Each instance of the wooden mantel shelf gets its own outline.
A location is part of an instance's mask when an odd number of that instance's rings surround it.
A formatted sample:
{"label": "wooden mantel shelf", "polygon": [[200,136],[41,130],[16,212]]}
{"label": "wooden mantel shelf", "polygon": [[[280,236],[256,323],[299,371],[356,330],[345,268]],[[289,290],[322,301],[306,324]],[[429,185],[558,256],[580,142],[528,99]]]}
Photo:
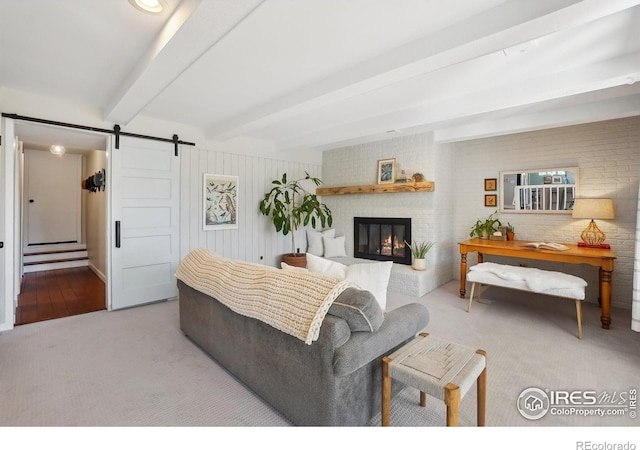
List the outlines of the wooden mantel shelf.
{"label": "wooden mantel shelf", "polygon": [[316,189],[316,194],[320,196],[333,195],[360,194],[390,193],[409,192],[429,192],[434,191],[434,182],[430,181],[424,181],[426,182],[406,183],[384,184],[354,186],[338,187],[324,187]]}

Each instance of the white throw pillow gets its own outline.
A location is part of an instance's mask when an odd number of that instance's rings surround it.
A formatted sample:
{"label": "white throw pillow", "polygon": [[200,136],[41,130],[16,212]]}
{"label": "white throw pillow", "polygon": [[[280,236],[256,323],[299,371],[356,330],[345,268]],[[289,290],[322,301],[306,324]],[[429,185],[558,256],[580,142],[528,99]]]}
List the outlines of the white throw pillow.
{"label": "white throw pillow", "polygon": [[296,271],[305,272],[309,272],[308,268],[294,266],[281,262],[281,269],[286,270]]}
{"label": "white throw pillow", "polygon": [[307,267],[310,272],[320,273],[329,276],[342,279],[346,278],[346,273],[347,265],[333,261],[308,253],[307,254]]}
{"label": "white throw pillow", "polygon": [[324,252],[323,237],[325,236],[331,238],[335,236],[335,229],[330,229],[322,231],[316,231],[312,229],[307,229],[307,241],[308,247],[307,252],[317,256],[323,256]]}
{"label": "white throw pillow", "polygon": [[382,310],[385,311],[387,299],[387,289],[393,264],[390,260],[385,262],[365,263],[351,265],[346,268],[346,278],[356,284],[362,289],[367,290],[374,294]]}
{"label": "white throw pillow", "polygon": [[342,257],[346,256],[345,245],[345,236],[341,236],[332,238],[331,237],[323,236],[324,250],[324,258],[338,257]]}

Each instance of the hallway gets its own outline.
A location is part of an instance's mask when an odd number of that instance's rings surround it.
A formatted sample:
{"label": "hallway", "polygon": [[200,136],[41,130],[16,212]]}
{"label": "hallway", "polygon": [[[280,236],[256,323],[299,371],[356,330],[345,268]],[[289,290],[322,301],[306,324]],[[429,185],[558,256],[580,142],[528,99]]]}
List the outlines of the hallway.
{"label": "hallway", "polygon": [[18,304],[16,312],[16,326],[106,309],[105,302],[105,284],[96,274],[87,267],[72,268],[44,271],[25,274],[22,281],[21,293],[18,297]]}

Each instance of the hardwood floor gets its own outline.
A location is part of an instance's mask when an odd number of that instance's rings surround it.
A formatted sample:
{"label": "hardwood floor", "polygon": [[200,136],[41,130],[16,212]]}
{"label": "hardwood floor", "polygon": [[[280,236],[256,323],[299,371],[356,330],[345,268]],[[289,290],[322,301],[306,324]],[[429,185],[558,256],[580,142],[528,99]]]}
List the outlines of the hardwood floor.
{"label": "hardwood floor", "polygon": [[105,309],[105,284],[96,274],[87,267],[81,267],[29,273],[25,274],[22,281],[21,293],[18,297],[18,304],[16,312],[16,325],[20,325],[96,311]]}

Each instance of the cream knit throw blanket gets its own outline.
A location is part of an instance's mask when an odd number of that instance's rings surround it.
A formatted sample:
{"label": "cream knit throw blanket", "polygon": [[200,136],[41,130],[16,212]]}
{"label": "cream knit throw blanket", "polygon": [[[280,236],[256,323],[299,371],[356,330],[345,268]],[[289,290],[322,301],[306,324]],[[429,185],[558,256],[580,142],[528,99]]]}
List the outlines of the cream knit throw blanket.
{"label": "cream knit throw blanket", "polygon": [[302,340],[308,345],[317,340],[322,322],[333,301],[348,287],[352,286],[352,282],[306,272],[283,270],[272,267],[222,257],[207,249],[192,250],[179,264],[176,277],[191,287],[216,299],[238,314],[258,319],[283,332]]}

